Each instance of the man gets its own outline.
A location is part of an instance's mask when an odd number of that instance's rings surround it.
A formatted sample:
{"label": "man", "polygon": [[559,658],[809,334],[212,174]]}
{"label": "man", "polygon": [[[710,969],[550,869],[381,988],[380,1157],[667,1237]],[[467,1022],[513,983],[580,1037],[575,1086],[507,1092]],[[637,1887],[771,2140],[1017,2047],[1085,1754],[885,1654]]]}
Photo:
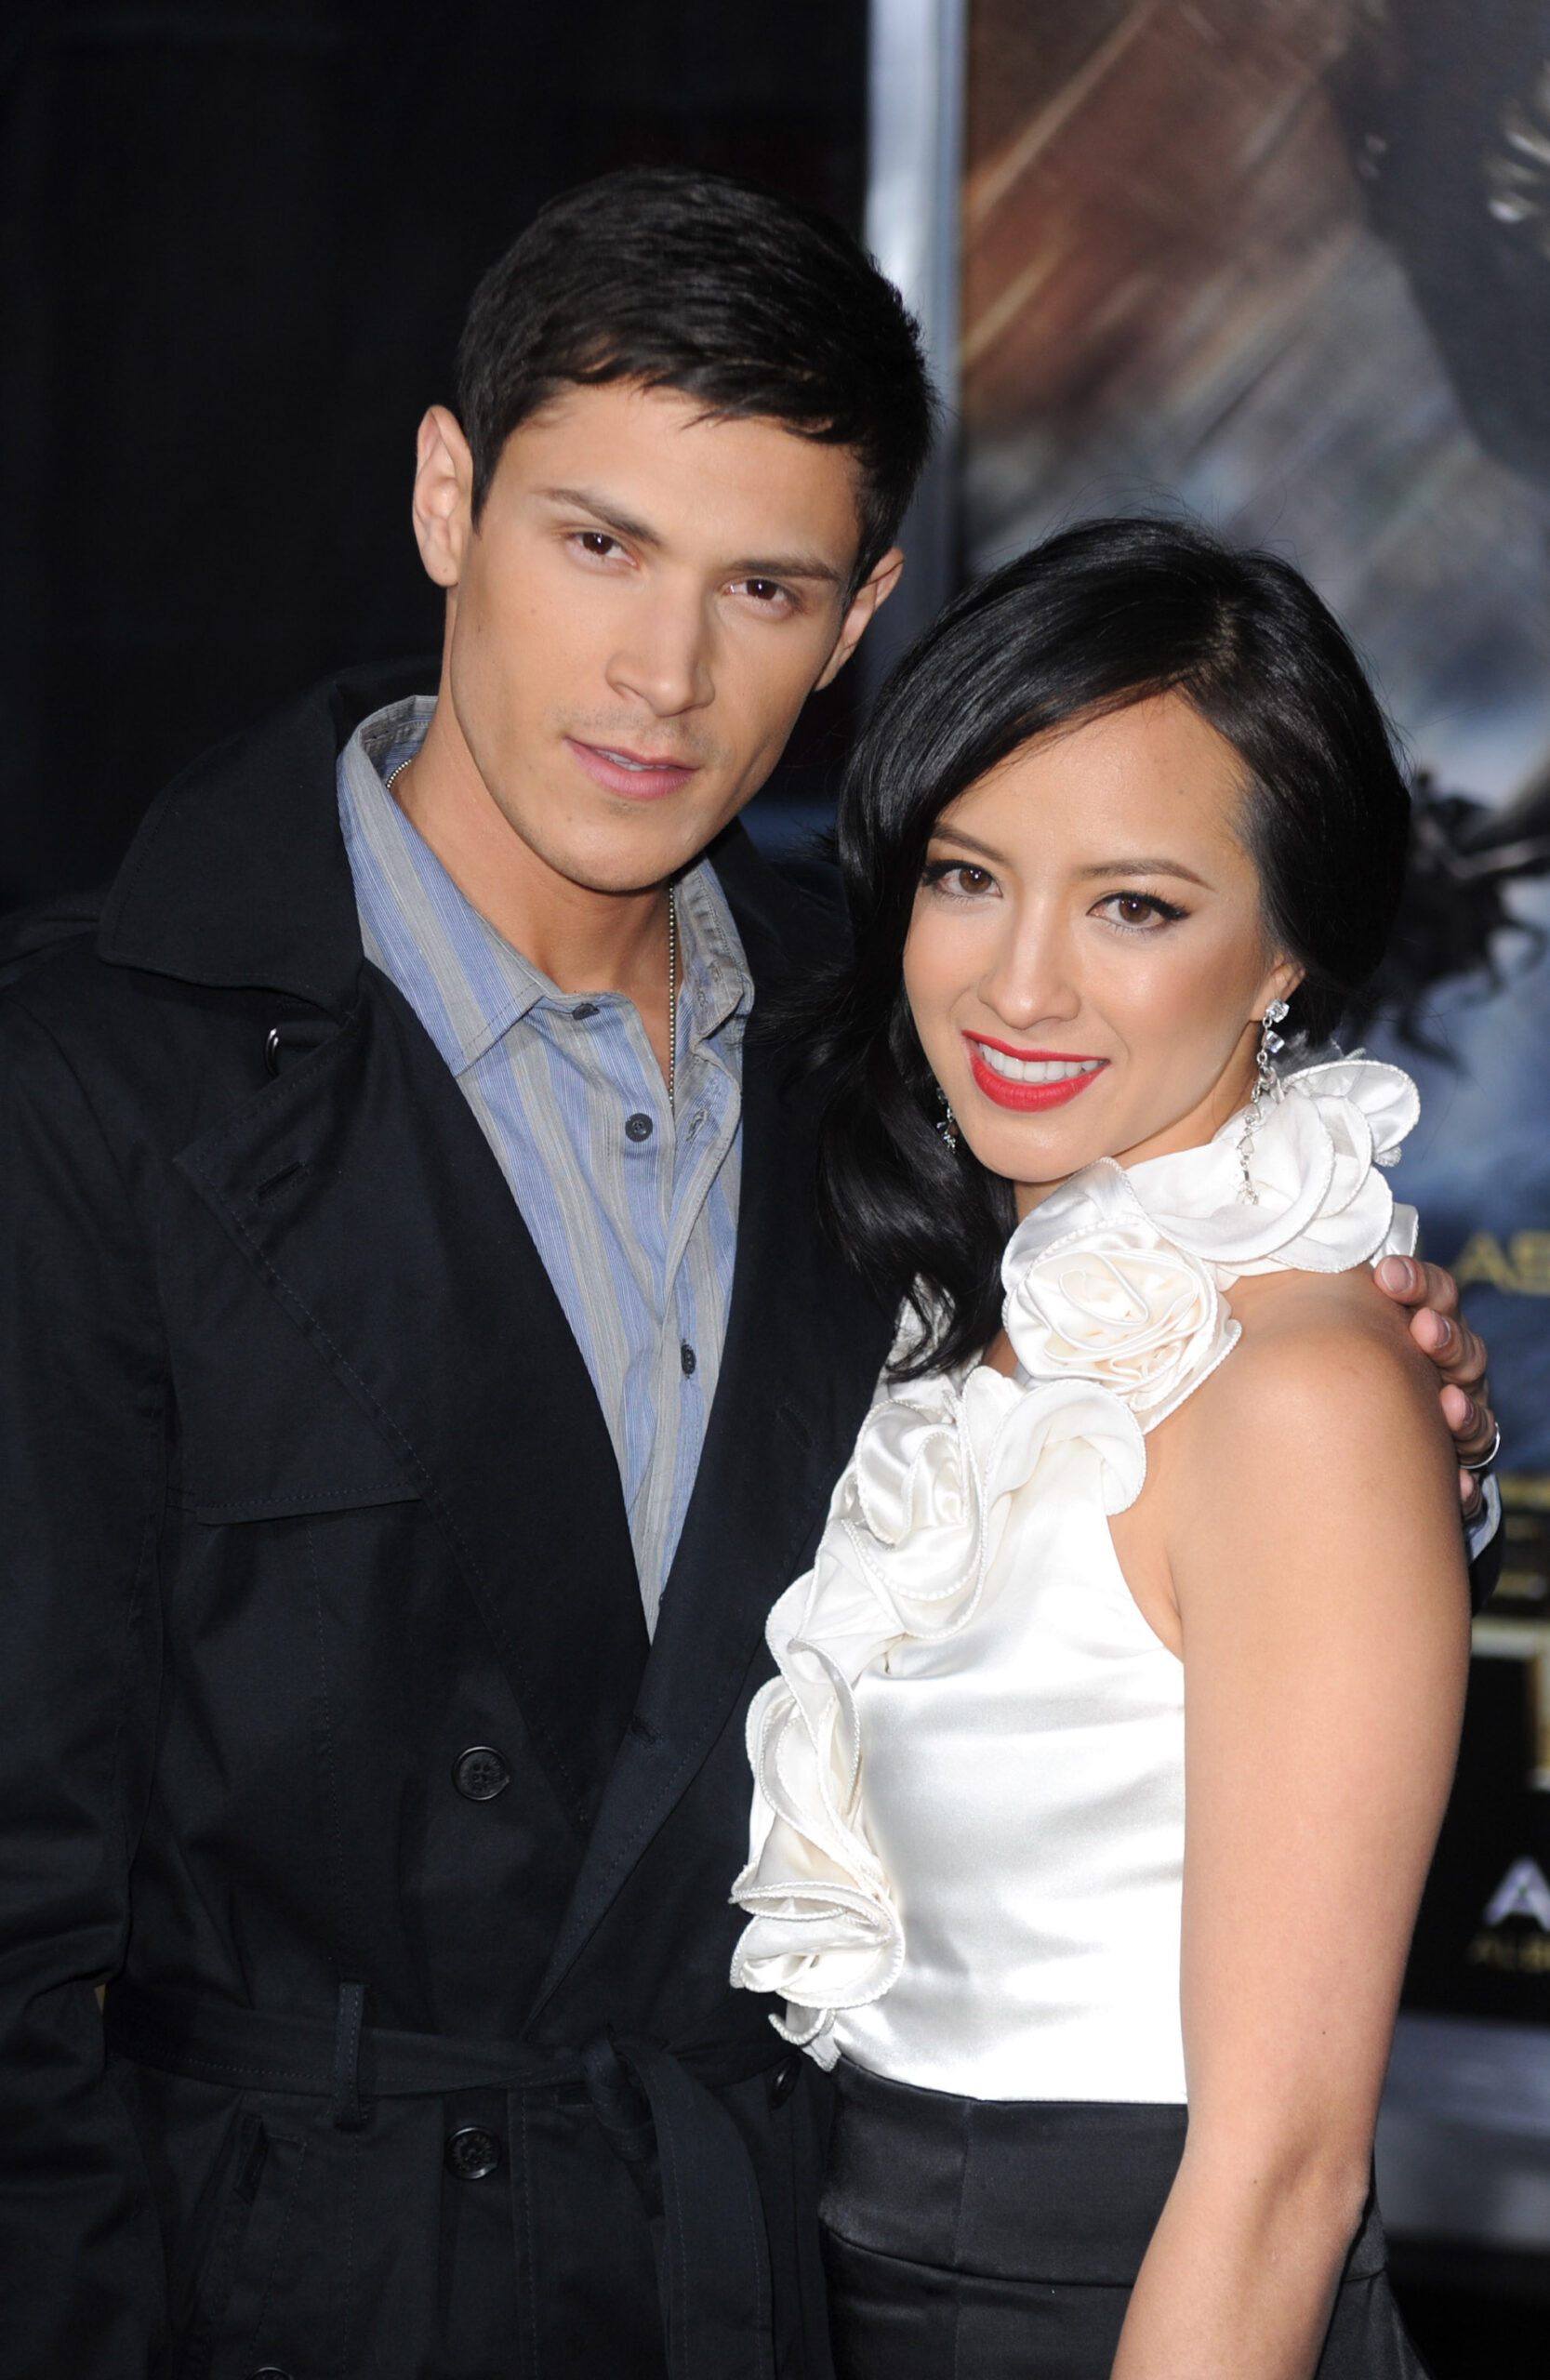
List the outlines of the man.
{"label": "man", "polygon": [[[420,425],[414,522],[427,569],[448,594],[439,688],[413,670],[349,677],[194,765],[152,811],[98,919],[24,923],[4,1002],[6,1683],[0,1718],[0,2182],[6,2380],[196,2375],[824,2374],[828,2362],[813,2216],[826,2122],[824,2082],[726,1983],[749,1788],[741,1735],[770,1602],[805,1563],[885,1350],[890,1327],[815,1227],[808,1177],[818,1085],[791,1089],[747,1020],[828,946],[824,913],[763,871],[733,818],[772,767],[805,694],[841,668],[901,567],[894,537],[928,440],[930,403],[908,317],[858,250],[821,219],[721,180],[650,172],[598,183],[548,208],[477,293],[459,358],[460,405]],[[1462,1440],[1479,1444],[1478,1349],[1446,1319]]]}

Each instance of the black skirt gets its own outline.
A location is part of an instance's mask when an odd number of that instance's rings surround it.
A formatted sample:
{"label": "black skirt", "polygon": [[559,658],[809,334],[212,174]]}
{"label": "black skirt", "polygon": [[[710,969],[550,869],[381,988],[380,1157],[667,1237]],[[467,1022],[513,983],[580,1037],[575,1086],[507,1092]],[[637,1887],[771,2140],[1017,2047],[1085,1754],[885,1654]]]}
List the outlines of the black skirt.
{"label": "black skirt", "polygon": [[[831,2168],[821,2207],[839,2380],[1107,2380],[1133,2284],[1182,2157],[1187,2112],[1178,2105],[974,2101],[883,2080],[842,2061]],[[1384,2236],[1371,2201],[1345,2264],[1317,2380],[1425,2380],[1424,2370],[1406,2336],[1386,2279]]]}

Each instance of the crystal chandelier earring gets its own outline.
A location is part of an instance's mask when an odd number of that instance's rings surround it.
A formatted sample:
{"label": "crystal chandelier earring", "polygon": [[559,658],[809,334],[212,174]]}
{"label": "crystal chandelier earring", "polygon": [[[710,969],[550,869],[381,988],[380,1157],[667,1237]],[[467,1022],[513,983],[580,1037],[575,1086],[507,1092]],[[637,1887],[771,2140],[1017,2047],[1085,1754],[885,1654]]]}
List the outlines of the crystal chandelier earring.
{"label": "crystal chandelier earring", "polygon": [[1283,1038],[1274,1029],[1288,1016],[1288,1002],[1274,998],[1265,1007],[1255,1061],[1256,1078],[1238,1149],[1242,1176],[1238,1203],[1259,1204],[1258,1196],[1252,1179],[1251,1161],[1253,1139],[1261,1122],[1266,1102],[1280,1096],[1273,1061],[1284,1046]]}
{"label": "crystal chandelier earring", "polygon": [[959,1136],[956,1119],[946,1093],[938,1084],[937,1096],[943,1111],[941,1117],[934,1128],[950,1151],[956,1152],[959,1144]]}

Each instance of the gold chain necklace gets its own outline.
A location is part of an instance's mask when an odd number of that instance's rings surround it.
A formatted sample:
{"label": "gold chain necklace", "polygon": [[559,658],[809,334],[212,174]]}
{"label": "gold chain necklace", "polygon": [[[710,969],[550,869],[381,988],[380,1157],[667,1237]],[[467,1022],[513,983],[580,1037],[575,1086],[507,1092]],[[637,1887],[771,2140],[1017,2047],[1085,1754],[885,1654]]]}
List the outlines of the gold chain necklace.
{"label": "gold chain necklace", "polygon": [[676,888],[669,884],[668,897],[669,984],[669,1046],[668,1078],[668,1092],[670,1113],[674,1111],[676,1071],[676,1010],[678,973],[677,959]]}

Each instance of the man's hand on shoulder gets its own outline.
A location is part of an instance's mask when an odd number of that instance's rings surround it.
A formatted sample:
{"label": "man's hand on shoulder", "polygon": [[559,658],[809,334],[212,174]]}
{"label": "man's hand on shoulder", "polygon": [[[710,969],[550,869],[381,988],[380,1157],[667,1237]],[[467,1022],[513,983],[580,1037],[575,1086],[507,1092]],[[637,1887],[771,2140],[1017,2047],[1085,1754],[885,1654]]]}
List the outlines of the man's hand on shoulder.
{"label": "man's hand on shoulder", "polygon": [[1457,1282],[1444,1268],[1411,1258],[1388,1255],[1376,1265],[1374,1276],[1379,1289],[1409,1313],[1411,1336],[1439,1374],[1441,1408],[1457,1449],[1459,1495],[1465,1520],[1475,1520],[1481,1513],[1482,1475],[1463,1467],[1480,1461],[1493,1447],[1497,1427],[1489,1402],[1486,1346],[1461,1313]]}

